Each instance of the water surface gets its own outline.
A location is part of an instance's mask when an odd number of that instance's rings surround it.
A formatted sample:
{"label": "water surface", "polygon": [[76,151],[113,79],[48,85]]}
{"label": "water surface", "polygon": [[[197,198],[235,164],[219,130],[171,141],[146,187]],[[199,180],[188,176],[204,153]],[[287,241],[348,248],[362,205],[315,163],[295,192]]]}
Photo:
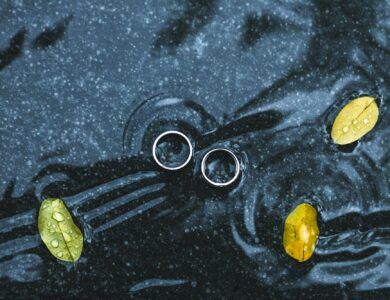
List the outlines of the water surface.
{"label": "water surface", "polygon": [[[321,296],[385,298],[389,296],[390,280],[389,114],[387,100],[389,94],[388,1],[312,1],[200,1],[150,0],[137,3],[96,1],[33,2],[5,0],[0,5],[0,154],[0,297],[53,295],[90,297],[114,294],[124,297],[205,298],[317,297]],[[46,197],[61,197],[73,214],[86,239],[82,258],[74,265],[60,262],[50,255],[38,235],[36,219],[40,202]],[[330,141],[330,128],[337,113],[349,100],[361,95],[373,95],[380,106],[379,121],[374,130],[352,145],[338,147]],[[318,209],[320,236],[313,258],[300,264],[287,256],[282,245],[283,223],[290,210],[304,201]],[[194,159],[180,172],[164,172],[151,159],[151,149],[154,139],[164,130],[181,130],[194,142]],[[213,189],[200,176],[200,162],[206,151],[217,147],[228,147],[239,157],[243,171],[237,182],[229,188]]]}

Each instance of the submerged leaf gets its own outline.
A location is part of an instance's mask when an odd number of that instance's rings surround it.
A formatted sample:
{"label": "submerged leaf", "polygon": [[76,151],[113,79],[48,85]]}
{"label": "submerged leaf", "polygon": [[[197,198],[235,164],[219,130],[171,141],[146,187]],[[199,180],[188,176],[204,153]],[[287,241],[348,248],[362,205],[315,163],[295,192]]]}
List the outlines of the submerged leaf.
{"label": "submerged leaf", "polygon": [[331,136],[334,142],[335,143],[341,145],[349,144],[358,140],[374,128],[379,116],[379,110],[374,98],[367,96],[360,97],[352,101],[345,106],[343,108],[337,116],[333,124],[331,132]]}
{"label": "submerged leaf", "polygon": [[308,204],[304,203],[297,206],[287,217],[284,226],[283,243],[286,253],[300,262],[308,260],[313,254],[319,233],[317,222],[317,213],[315,208]]}
{"label": "submerged leaf", "polygon": [[70,213],[62,200],[49,198],[43,201],[39,209],[38,222],[38,230],[43,241],[52,255],[59,259],[64,261],[75,262],[80,258],[83,247],[83,235],[79,228],[75,224]]}

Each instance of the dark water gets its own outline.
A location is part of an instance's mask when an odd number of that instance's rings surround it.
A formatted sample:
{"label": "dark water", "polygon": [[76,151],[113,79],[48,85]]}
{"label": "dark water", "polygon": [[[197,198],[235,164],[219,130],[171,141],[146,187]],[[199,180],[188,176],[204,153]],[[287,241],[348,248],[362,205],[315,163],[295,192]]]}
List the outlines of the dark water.
{"label": "dark water", "polygon": [[[69,1],[65,3],[45,1],[5,1],[0,3],[0,172],[0,298],[58,295],[62,298],[114,295],[137,298],[252,299],[276,297],[390,298],[390,277],[389,116],[389,1],[172,1]],[[37,210],[44,197],[61,197],[72,212],[86,239],[82,257],[74,266],[54,259],[41,241],[37,231]],[[333,120],[342,106],[359,95],[374,95],[380,107],[379,121],[373,131],[356,143],[341,147],[332,144],[329,134]],[[318,211],[320,237],[313,257],[305,263],[298,263],[285,254],[282,243],[283,222],[289,212],[301,202],[311,203]],[[153,140],[164,130],[180,130],[189,136],[194,146],[194,158],[186,168],[176,172],[164,172],[150,159]],[[217,147],[228,147],[240,158],[242,173],[235,185],[214,190],[200,176],[200,162],[206,151]],[[177,144],[173,152],[184,152]]]}

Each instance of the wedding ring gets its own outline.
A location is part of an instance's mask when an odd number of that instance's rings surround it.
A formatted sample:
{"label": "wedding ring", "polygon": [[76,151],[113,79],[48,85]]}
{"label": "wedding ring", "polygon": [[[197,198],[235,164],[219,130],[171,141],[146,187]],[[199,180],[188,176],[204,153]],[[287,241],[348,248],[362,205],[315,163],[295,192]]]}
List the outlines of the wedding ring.
{"label": "wedding ring", "polygon": [[[190,161],[193,154],[193,150],[192,145],[190,141],[187,136],[182,133],[178,131],[166,131],[159,135],[154,142],[152,150],[153,157],[156,163],[161,167],[167,170],[178,170],[186,166]],[[172,167],[165,165],[158,159],[156,151],[157,149],[158,142],[164,137],[168,136],[169,135],[176,135],[184,139],[188,145],[189,149],[189,153],[187,158],[185,162],[178,166]]]}
{"label": "wedding ring", "polygon": [[[216,148],[206,153],[206,154],[203,158],[201,164],[201,171],[203,176],[210,184],[214,186],[221,187],[227,186],[231,184],[238,178],[240,171],[240,164],[238,159],[235,154],[231,151],[227,149],[223,148]],[[229,180],[225,182],[218,182],[214,181],[207,176],[206,171],[206,166],[207,160],[211,154],[217,152],[223,152],[228,153],[231,158],[233,159],[235,166],[235,172],[233,177]]]}

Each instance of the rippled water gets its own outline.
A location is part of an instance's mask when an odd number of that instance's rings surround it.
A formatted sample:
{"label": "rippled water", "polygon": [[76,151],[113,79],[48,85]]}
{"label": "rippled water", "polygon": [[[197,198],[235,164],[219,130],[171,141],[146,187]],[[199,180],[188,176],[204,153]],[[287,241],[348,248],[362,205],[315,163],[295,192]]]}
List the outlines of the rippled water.
{"label": "rippled water", "polygon": [[[35,6],[6,0],[0,7],[5,17],[0,22],[5,28],[0,34],[0,97],[2,173],[0,212],[0,297],[59,293],[64,297],[112,294],[138,297],[248,298],[300,296],[367,296],[387,298],[390,287],[390,222],[389,172],[388,49],[387,39],[389,3],[384,1],[354,4],[298,1],[294,2],[252,1],[245,5],[240,1],[149,1],[145,4],[130,5],[120,1],[108,5],[102,2],[60,4],[39,2]],[[52,258],[37,233],[37,210],[44,197],[61,197],[68,206],[86,237],[82,258],[73,266]],[[374,95],[380,107],[379,121],[374,130],[355,144],[339,147],[330,142],[330,127],[341,107],[359,95]],[[284,252],[282,241],[284,219],[301,202],[311,203],[318,211],[320,235],[313,258],[299,264]],[[194,158],[182,171],[170,172],[160,169],[150,157],[153,140],[165,130],[179,130],[189,136],[194,146]],[[206,151],[218,147],[230,148],[239,158],[242,172],[237,182],[228,188],[212,189],[201,176],[200,163]],[[184,153],[177,144],[171,151]],[[61,20],[56,13],[58,9],[65,12]]]}

